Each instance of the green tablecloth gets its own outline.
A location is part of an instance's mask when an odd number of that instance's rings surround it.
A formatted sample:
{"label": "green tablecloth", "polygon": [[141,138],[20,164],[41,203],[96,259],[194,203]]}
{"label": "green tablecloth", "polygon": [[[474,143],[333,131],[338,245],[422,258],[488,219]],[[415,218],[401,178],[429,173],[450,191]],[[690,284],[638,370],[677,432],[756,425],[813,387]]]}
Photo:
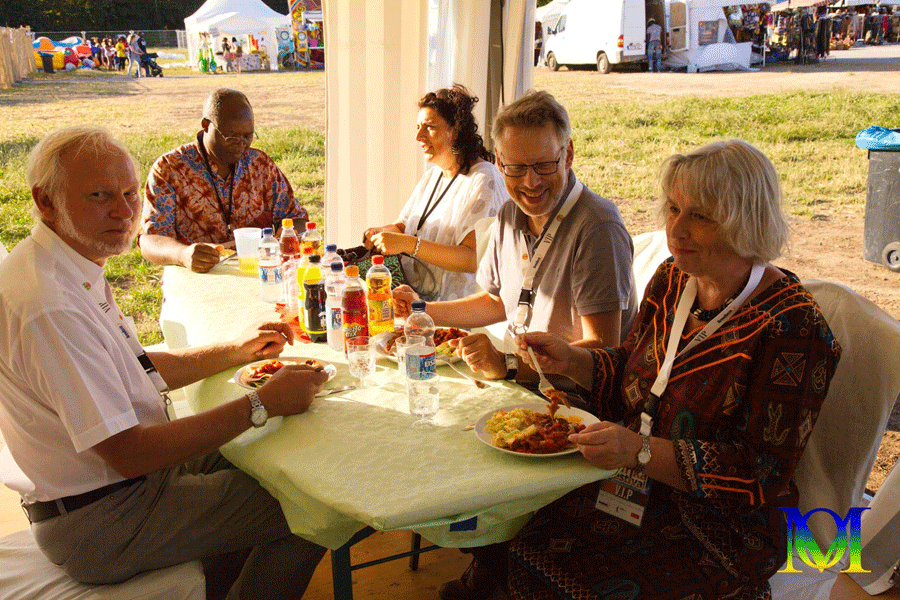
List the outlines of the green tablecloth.
{"label": "green tablecloth", "polygon": [[[250,430],[223,447],[222,452],[232,462],[259,480],[280,502],[293,532],[333,550],[342,545],[364,524],[381,530],[410,529],[443,546],[473,546],[509,539],[527,520],[531,512],[574,489],[612,474],[591,466],[579,453],[558,458],[514,456],[490,448],[464,428],[489,411],[508,405],[535,401],[535,396],[519,386],[505,382],[492,382],[487,389],[479,389],[447,367],[440,367],[441,407],[434,426],[413,427],[403,380],[393,362],[382,358],[365,388],[317,399],[306,414],[273,419],[262,429]],[[273,305],[261,302],[257,278],[240,275],[236,267],[224,264],[203,275],[178,267],[165,268],[161,325],[168,344],[173,348],[231,339],[241,331],[265,319],[278,319]],[[188,400],[195,411],[206,410],[246,392],[232,381],[233,372],[225,372],[188,388]],[[322,344],[297,344],[286,348],[283,357],[311,357],[336,365],[337,376],[327,387],[354,383],[343,355]]]}

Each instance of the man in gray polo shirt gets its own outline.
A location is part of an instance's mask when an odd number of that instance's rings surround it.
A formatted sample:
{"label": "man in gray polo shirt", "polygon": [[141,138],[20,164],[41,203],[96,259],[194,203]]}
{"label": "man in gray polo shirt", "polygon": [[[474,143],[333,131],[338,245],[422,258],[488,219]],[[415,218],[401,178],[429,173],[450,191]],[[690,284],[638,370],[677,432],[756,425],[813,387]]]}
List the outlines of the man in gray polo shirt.
{"label": "man in gray polo shirt", "polygon": [[[502,207],[476,277],[483,291],[459,300],[429,303],[426,310],[439,326],[480,327],[500,322],[519,323],[530,331],[550,331],[580,345],[598,347],[619,345],[631,327],[638,305],[632,270],[633,245],[616,205],[580,185],[571,169],[574,153],[568,113],[548,92],[530,92],[498,113],[493,128],[497,165],[504,177],[511,200]],[[484,334],[474,334],[459,340],[459,352],[470,367],[487,378],[527,380],[537,379],[531,369],[514,356],[496,348]],[[520,309],[524,279],[523,254],[531,261],[543,246],[546,252],[534,274],[529,308]],[[394,292],[395,312],[404,317],[415,294],[409,287],[398,287]],[[558,229],[553,233],[553,221],[559,221]]]}

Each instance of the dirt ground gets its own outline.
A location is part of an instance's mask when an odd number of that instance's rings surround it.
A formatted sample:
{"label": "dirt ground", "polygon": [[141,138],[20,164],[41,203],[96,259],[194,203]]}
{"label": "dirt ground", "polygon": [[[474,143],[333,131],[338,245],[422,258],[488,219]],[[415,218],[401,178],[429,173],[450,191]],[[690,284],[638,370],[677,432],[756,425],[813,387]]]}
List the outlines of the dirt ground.
{"label": "dirt ground", "polygon": [[[127,131],[132,128],[153,129],[164,118],[166,128],[190,128],[199,122],[201,103],[212,88],[225,85],[245,90],[252,100],[260,129],[301,125],[324,131],[325,123],[324,76],[320,73],[247,73],[210,76],[169,77],[123,81],[91,78],[91,87],[67,95],[65,87],[75,88],[81,79],[33,80],[12,94],[0,94],[0,123],[15,122],[21,134],[38,135],[72,121],[71,103],[90,99],[90,114],[114,130]],[[605,76],[589,71],[536,71],[535,86],[563,96],[579,93],[579,89],[621,89],[665,96],[728,97],[801,91],[828,91],[842,88],[896,94],[900,88],[900,44],[872,47],[861,46],[834,52],[820,64],[799,66],[791,64],[771,65],[757,72],[703,73],[699,74],[618,72]],[[864,208],[850,208],[791,220],[793,231],[791,253],[777,263],[798,273],[802,278],[826,279],[845,284],[875,302],[894,317],[900,319],[900,275],[863,259]],[[900,410],[895,409],[868,488],[876,490],[900,454]],[[22,103],[40,105],[40,118],[21,118]],[[651,222],[627,222],[633,234],[653,229]],[[897,115],[885,115],[884,126],[897,126]],[[623,205],[622,214],[636,214]],[[134,110],[138,102],[143,110]]]}

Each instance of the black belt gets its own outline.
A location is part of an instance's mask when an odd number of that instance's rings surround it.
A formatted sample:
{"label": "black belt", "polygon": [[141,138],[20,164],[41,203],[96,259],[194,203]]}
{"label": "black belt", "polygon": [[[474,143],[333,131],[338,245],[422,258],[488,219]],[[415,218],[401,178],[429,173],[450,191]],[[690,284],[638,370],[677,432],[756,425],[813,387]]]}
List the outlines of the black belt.
{"label": "black belt", "polygon": [[22,505],[31,524],[64,514],[59,508],[60,503],[67,513],[89,505],[114,492],[144,480],[144,476],[135,478],[121,481],[87,492],[73,496],[65,497],[52,501],[41,501],[29,504],[23,502]]}

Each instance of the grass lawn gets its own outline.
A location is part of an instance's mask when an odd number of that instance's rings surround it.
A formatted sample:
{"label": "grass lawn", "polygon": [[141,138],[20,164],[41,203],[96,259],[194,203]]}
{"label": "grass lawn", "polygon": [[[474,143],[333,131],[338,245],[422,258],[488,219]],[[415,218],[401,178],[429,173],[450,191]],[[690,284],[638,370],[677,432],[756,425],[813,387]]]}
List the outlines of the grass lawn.
{"label": "grass lawn", "polygon": [[[857,131],[900,112],[900,96],[852,91],[751,96],[739,98],[670,97],[631,91],[585,90],[563,78],[539,72],[535,86],[553,92],[570,111],[576,152],[575,170],[587,186],[618,202],[632,234],[654,228],[652,202],[658,165],[667,156],[719,138],[742,137],[757,145],[774,161],[784,184],[788,213],[805,216],[832,211],[861,211],[865,200],[867,161],[853,143]],[[83,116],[92,122],[105,123],[130,147],[141,165],[142,178],[158,155],[191,139],[199,123],[199,108],[169,98],[150,100],[130,81],[113,72],[39,75],[32,84],[0,92],[0,240],[9,250],[30,232],[30,194],[25,182],[25,157],[43,133]],[[270,93],[254,100],[260,138],[257,147],[270,154],[284,171],[314,219],[321,221],[324,186],[324,109],[317,118],[261,119],[268,102],[284,101],[278,93]],[[144,345],[162,341],[157,321],[161,300],[160,269],[143,261],[137,249],[110,260],[107,272],[123,311],[134,316]],[[323,106],[324,76],[321,72],[295,76],[260,74],[241,81],[274,86],[284,94],[294,94],[297,104],[312,102]],[[226,84],[234,79],[188,75],[188,69],[165,71],[182,86],[218,80]],[[64,86],[45,81],[50,77],[73,79]]]}

